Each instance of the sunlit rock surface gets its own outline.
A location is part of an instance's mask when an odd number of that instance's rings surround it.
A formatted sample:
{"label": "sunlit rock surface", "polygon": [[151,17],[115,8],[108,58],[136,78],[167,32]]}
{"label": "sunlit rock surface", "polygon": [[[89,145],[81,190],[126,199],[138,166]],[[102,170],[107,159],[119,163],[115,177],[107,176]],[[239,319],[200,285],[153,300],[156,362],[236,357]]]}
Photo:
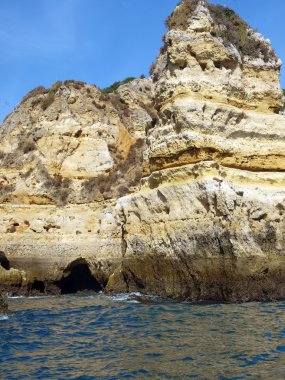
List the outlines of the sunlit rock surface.
{"label": "sunlit rock surface", "polygon": [[83,290],[118,292],[138,291],[183,299],[233,301],[285,299],[285,116],[278,114],[282,104],[282,95],[279,82],[280,61],[270,46],[270,42],[251,29],[232,11],[197,0],[183,0],[168,20],[169,31],[164,37],[165,44],[152,68],[152,78],[135,80],[122,86],[112,94],[106,94],[96,87],[73,81],[58,82],[48,90],[39,88],[30,93],[5,121],[0,132],[0,252],[0,286],[2,290],[17,293],[66,293]]}

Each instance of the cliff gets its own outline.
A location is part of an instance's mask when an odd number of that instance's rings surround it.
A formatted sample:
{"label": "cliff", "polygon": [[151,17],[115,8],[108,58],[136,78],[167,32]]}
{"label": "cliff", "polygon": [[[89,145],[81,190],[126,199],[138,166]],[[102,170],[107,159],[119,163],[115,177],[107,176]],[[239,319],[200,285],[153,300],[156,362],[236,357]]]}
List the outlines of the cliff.
{"label": "cliff", "polygon": [[199,0],[183,0],[167,21],[169,29],[164,38],[164,45],[151,70],[152,78],[134,80],[107,94],[94,86],[74,81],[58,82],[49,89],[37,88],[27,95],[22,102],[6,119],[0,131],[0,235],[0,289],[16,293],[67,293],[82,290],[105,290],[111,292],[138,291],[181,299],[235,301],[285,299],[285,117],[279,113],[282,106],[282,94],[279,82],[280,62],[267,40],[253,30],[231,10]]}

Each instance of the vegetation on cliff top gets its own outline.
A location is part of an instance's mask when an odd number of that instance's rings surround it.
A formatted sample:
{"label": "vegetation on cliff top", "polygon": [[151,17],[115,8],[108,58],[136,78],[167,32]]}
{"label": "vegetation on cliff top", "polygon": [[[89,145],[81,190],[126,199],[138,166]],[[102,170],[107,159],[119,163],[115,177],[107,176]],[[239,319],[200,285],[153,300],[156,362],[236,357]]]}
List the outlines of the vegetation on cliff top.
{"label": "vegetation on cliff top", "polygon": [[[261,55],[266,63],[271,59],[277,58],[274,51],[263,39],[254,38],[253,34],[253,30],[236,12],[229,8],[221,5],[211,4],[204,0],[216,25],[215,31],[217,37],[221,37],[227,45],[234,44],[243,57],[246,55],[252,58],[257,58]],[[201,0],[190,0],[186,1],[182,0],[178,8],[176,8],[166,21],[166,24],[169,29],[181,29],[183,30],[187,28],[189,16],[194,11]]]}
{"label": "vegetation on cliff top", "polygon": [[232,44],[236,46],[236,47],[243,56],[246,55],[253,58],[258,58],[261,54],[266,63],[272,59],[276,58],[274,50],[266,43],[264,39],[255,39],[252,34],[253,30],[241,17],[230,8],[219,5],[214,5],[210,4],[209,7],[211,14],[215,22],[219,26],[217,29],[217,35],[223,39],[227,45]]}
{"label": "vegetation on cliff top", "polygon": [[[43,111],[44,111],[54,102],[56,93],[63,84],[66,86],[71,86],[77,89],[82,88],[85,84],[84,82],[72,80],[65,80],[64,82],[60,81],[55,82],[50,88],[46,88],[42,86],[39,86],[33,89],[23,98],[22,102],[25,102],[31,98],[35,98],[32,103],[33,106],[40,104]],[[120,86],[128,83],[137,78],[134,77],[128,77],[121,81],[115,82],[110,86],[101,90],[107,94],[112,93],[117,90]],[[44,98],[38,98],[39,94],[45,96]],[[140,79],[144,78],[143,74]]]}
{"label": "vegetation on cliff top", "polygon": [[[62,83],[61,81],[56,81],[51,87],[47,89],[43,86],[39,86],[30,91],[23,99],[22,102],[25,102],[31,98],[35,98],[33,102],[33,107],[37,104],[41,103],[41,107],[43,111],[47,109],[53,102],[55,97],[55,95]],[[46,96],[43,100],[38,98],[37,100],[36,98],[38,95],[46,95]]]}
{"label": "vegetation on cliff top", "polygon": [[[60,81],[56,81],[50,88],[46,88],[42,86],[39,86],[31,90],[22,100],[22,102],[26,102],[28,100],[32,98],[34,98],[32,101],[32,106],[36,106],[39,103],[43,111],[44,111],[54,102],[56,94],[62,85],[68,86],[70,87],[71,86],[76,89],[80,90],[85,84],[85,82],[73,80],[65,80],[64,82]],[[46,96],[40,98],[37,96],[41,95]]]}
{"label": "vegetation on cliff top", "polygon": [[117,90],[120,86],[128,83],[137,78],[133,77],[128,77],[124,79],[125,80],[115,82],[110,86],[103,89],[102,91],[106,93],[111,93]]}

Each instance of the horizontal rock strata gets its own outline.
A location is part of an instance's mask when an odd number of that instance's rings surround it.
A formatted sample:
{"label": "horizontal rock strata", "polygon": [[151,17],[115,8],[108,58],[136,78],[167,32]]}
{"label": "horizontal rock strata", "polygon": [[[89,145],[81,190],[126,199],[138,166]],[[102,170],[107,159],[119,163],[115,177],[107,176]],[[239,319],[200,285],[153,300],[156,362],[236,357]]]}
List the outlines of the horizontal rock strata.
{"label": "horizontal rock strata", "polygon": [[116,292],[139,291],[178,299],[225,301],[285,299],[285,118],[278,113],[283,102],[279,82],[280,62],[267,40],[253,30],[231,10],[199,0],[183,0],[168,19],[169,30],[164,37],[164,45],[152,69],[152,78],[134,80],[108,95],[96,87],[73,81],[58,82],[48,90],[39,88],[30,93],[5,121],[0,133],[0,289],[7,292],[28,294],[69,293],[86,290]]}

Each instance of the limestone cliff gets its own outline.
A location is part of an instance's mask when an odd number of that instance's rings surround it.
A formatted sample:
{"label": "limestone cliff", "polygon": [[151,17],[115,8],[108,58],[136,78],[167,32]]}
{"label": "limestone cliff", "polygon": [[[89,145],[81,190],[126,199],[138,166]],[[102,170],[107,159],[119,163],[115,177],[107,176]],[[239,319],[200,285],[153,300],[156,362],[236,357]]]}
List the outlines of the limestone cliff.
{"label": "limestone cliff", "polygon": [[167,21],[169,29],[164,38],[164,45],[151,70],[153,78],[134,80],[108,95],[96,87],[73,81],[58,82],[50,89],[38,88],[31,92],[5,121],[0,132],[0,235],[0,282],[2,290],[17,292],[70,292],[88,289],[114,292],[138,290],[142,292],[184,299],[240,301],[285,298],[285,116],[278,114],[282,106],[282,94],[279,83],[280,62],[267,40],[253,30],[231,10],[199,0],[183,0]]}

